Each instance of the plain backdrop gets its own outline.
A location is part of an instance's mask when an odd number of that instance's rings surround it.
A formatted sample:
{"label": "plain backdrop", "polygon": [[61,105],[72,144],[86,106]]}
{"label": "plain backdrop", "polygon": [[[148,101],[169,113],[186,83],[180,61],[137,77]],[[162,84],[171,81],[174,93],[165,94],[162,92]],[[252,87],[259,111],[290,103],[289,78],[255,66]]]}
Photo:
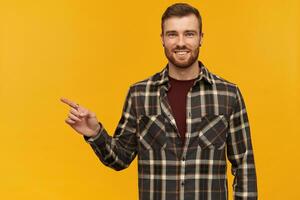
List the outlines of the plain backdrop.
{"label": "plain backdrop", "polygon": [[[0,0],[0,135],[0,199],[10,200],[19,199],[65,200],[98,199],[115,200],[119,199],[132,200],[138,198],[137,159],[126,170],[118,172],[104,166],[98,159],[89,145],[84,141],[83,137],[72,130],[64,121],[69,111],[68,107],[59,101],[59,97],[67,97],[97,113],[98,118],[112,135],[118,123],[127,91],[130,85],[148,77],[161,70],[167,63],[160,40],[160,18],[165,9],[175,1],[158,0],[148,1],[131,0],[123,1],[79,0]],[[238,85],[243,94],[248,112],[258,178],[259,199],[267,200],[300,199],[298,188],[299,183],[300,135],[299,127],[300,99],[300,0],[255,0],[249,1],[229,0],[225,1],[197,0],[187,1],[199,9],[203,18],[204,39],[199,58],[210,71]],[[229,166],[228,171],[230,194],[232,198],[232,179]]]}

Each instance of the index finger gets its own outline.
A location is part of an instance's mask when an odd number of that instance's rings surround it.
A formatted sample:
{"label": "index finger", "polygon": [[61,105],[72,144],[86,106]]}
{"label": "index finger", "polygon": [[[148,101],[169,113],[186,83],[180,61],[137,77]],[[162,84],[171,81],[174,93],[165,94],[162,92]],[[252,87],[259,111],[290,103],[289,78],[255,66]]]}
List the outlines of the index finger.
{"label": "index finger", "polygon": [[61,97],[63,98],[59,99],[64,103],[70,106],[75,109],[78,109],[79,105],[76,103],[66,98]]}

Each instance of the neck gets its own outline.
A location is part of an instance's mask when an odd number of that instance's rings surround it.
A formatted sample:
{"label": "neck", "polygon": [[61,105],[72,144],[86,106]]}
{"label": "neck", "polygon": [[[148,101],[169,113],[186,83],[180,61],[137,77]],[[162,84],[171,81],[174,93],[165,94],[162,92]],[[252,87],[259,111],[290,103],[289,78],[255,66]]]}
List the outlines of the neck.
{"label": "neck", "polygon": [[175,79],[180,80],[189,80],[194,79],[198,76],[200,71],[198,61],[197,59],[193,64],[187,67],[183,68],[178,67],[169,62],[168,64],[169,68],[169,76],[170,76]]}

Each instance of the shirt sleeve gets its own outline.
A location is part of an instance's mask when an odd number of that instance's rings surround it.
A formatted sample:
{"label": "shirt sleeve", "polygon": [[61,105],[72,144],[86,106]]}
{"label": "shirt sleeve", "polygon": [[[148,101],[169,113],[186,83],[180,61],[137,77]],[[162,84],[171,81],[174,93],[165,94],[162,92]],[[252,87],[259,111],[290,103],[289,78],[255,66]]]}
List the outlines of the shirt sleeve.
{"label": "shirt sleeve", "polygon": [[233,189],[234,196],[234,200],[257,200],[257,182],[255,165],[252,144],[251,140],[249,123],[246,109],[244,101],[241,93],[238,87],[236,87],[236,99],[230,117],[229,133],[227,139],[227,152],[228,158],[232,166],[231,171],[234,176]]}
{"label": "shirt sleeve", "polygon": [[121,117],[113,135],[114,136],[109,135],[103,125],[99,122],[101,127],[97,135],[92,138],[84,136],[85,141],[90,144],[92,148],[102,163],[107,166],[113,169],[118,171],[127,168],[134,159],[137,153],[137,145],[136,132],[137,128],[135,107],[132,93],[132,87],[130,87],[126,97],[125,103],[124,103]]}

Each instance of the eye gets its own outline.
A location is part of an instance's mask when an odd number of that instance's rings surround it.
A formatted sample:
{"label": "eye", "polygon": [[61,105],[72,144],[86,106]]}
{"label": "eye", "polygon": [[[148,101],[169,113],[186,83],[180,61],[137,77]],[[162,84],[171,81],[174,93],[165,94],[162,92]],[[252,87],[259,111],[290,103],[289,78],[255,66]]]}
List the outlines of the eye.
{"label": "eye", "polygon": [[176,33],[168,33],[168,35],[167,36],[172,38],[175,37],[176,37]]}
{"label": "eye", "polygon": [[186,35],[188,37],[192,37],[196,34],[192,32],[191,32],[187,32]]}

